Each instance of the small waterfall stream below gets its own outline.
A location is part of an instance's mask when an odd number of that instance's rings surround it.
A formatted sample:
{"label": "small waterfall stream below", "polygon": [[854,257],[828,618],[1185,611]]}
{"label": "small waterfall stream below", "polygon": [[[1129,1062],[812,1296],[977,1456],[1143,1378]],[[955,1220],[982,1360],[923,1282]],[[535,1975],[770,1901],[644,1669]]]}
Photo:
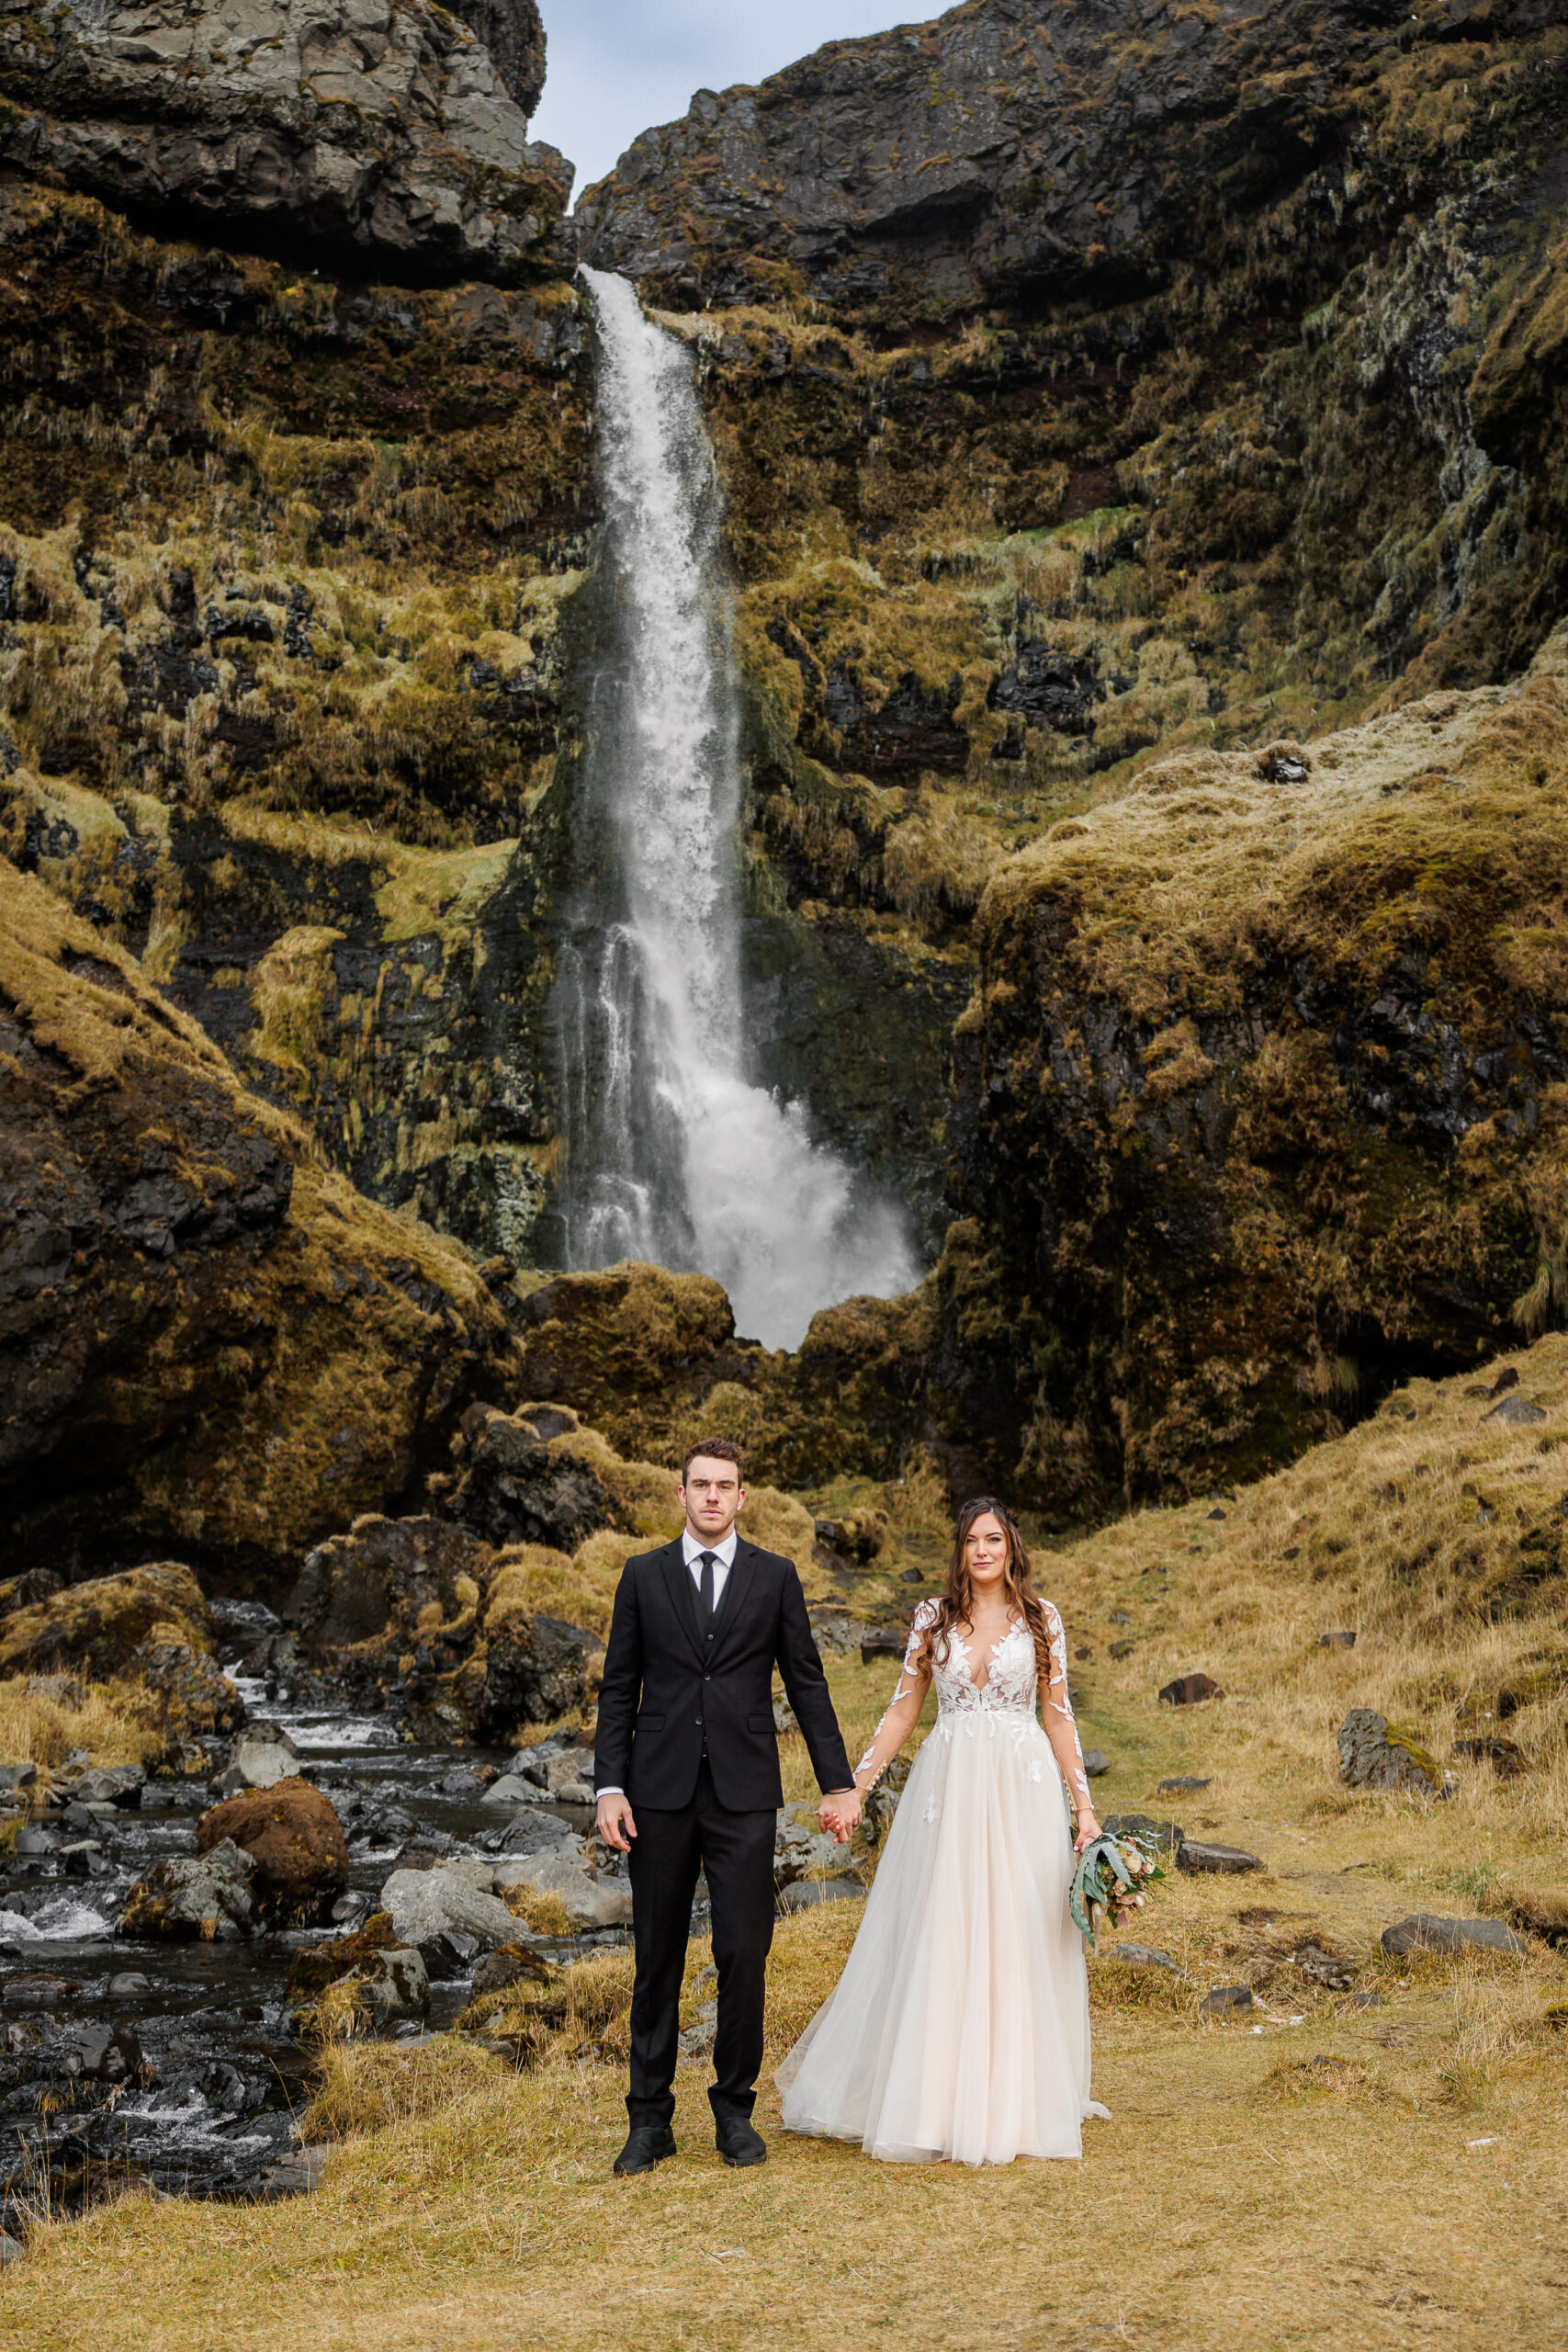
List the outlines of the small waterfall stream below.
{"label": "small waterfall stream below", "polygon": [[558,956],[558,1001],[567,1147],[563,1198],[568,1264],[587,1269],[631,1257],[712,1275],[728,1291],[740,1331],[774,1347],[798,1345],[815,1310],[857,1294],[896,1296],[919,1277],[901,1211],[813,1136],[806,1108],[754,1082],[745,1027],[736,830],[742,797],[739,745],[720,539],[722,503],[686,345],[646,315],[626,279],[586,268],[599,336],[598,458],[604,513],[602,658],[591,681],[581,790],[599,874]]}

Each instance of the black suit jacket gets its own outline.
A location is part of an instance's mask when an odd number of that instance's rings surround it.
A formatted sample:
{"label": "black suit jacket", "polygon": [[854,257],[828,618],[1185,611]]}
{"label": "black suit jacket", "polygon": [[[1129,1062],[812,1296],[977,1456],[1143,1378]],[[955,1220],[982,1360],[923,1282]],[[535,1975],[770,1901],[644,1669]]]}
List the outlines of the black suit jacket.
{"label": "black suit jacket", "polygon": [[776,1661],[822,1790],[848,1790],[852,1778],[793,1562],[739,1539],[709,1645],[698,1634],[695,1586],[678,1539],[656,1551],[628,1559],[618,1583],[600,1695],[595,1746],[595,1786],[623,1788],[634,1805],[679,1810],[694,1799],[705,1741],[718,1802],[731,1811],[775,1809],[784,1802],[772,1700],[772,1675]]}

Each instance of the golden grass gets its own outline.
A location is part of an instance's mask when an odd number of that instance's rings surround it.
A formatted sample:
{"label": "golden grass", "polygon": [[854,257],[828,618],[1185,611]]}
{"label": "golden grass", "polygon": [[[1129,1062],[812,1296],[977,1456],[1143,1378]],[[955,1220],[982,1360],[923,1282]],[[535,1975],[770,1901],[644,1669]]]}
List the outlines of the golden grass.
{"label": "golden grass", "polygon": [[41,1694],[28,1694],[27,1676],[0,1680],[0,1762],[37,1764],[42,1770],[62,1765],[73,1751],[85,1751],[93,1766],[149,1762],[163,1747],[164,1735],[148,1726],[146,1693],[121,1684],[85,1684],[80,1705],[67,1705]]}
{"label": "golden grass", "polygon": [[560,1894],[518,1883],[507,1889],[502,1897],[507,1908],[536,1933],[558,1938],[572,1934],[572,1921]]}

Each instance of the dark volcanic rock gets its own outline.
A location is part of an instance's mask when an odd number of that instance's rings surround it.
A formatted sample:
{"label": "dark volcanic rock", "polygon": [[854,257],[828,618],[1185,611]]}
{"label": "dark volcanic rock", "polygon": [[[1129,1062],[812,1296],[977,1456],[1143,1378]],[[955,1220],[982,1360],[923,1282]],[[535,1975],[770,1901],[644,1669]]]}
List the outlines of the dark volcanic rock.
{"label": "dark volcanic rock", "polygon": [[459,0],[450,12],[466,23],[486,47],[503,85],[526,118],[533,116],[545,85],[547,49],[545,29],[536,0]]}
{"label": "dark volcanic rock", "polygon": [[1220,1686],[1206,1673],[1195,1672],[1177,1678],[1158,1690],[1159,1702],[1175,1706],[1196,1704],[1225,1695]]}
{"label": "dark volcanic rock", "polygon": [[466,1529],[427,1516],[398,1521],[372,1515],[357,1521],[347,1534],[333,1537],[311,1552],[284,1608],[285,1622],[297,1634],[304,1658],[314,1667],[332,1666],[342,1651],[370,1644],[394,1652],[412,1644],[420,1617],[434,1604],[444,1623],[439,1638],[451,1645],[457,1622],[466,1617],[471,1630],[478,1577],[487,1557],[483,1545]]}
{"label": "dark volcanic rock", "polygon": [[[610,1495],[588,1461],[551,1450],[535,1407],[523,1407],[513,1416],[478,1405],[463,1418],[463,1470],[445,1506],[468,1529],[495,1547],[522,1543],[541,1544],[570,1555],[591,1532],[615,1522],[616,1513]],[[545,1429],[552,1417],[546,1408]]]}
{"label": "dark volcanic rock", "polygon": [[1438,1915],[1416,1914],[1382,1931],[1382,1949],[1391,1956],[1402,1956],[1413,1951],[1428,1951],[1455,1955],[1467,1949],[1490,1950],[1516,1956],[1527,1956],[1529,1947],[1501,1920],[1460,1918]]}
{"label": "dark volcanic rock", "polygon": [[1044,12],[1031,0],[973,0],[930,23],[829,45],[756,86],[698,93],[683,120],[645,132],[578,209],[588,259],[658,285],[662,299],[684,305],[765,300],[782,267],[799,273],[815,300],[880,319],[932,319],[1005,299],[1042,300],[1094,283],[1133,291],[1177,256],[1210,206],[1263,201],[1303,178],[1354,121],[1353,73],[1385,37],[1381,13],[1355,0],[1287,0],[1263,16],[1240,0],[1193,12],[1151,11],[1139,0],[1109,0]]}
{"label": "dark volcanic rock", "polygon": [[523,1724],[551,1721],[580,1710],[589,1694],[592,1667],[603,1647],[593,1634],[547,1615],[513,1616],[493,1610],[487,1623],[488,1643],[479,1729],[499,1737]]}
{"label": "dark volcanic rock", "polygon": [[536,11],[501,0],[479,0],[470,12],[502,51],[497,62],[455,16],[423,0],[401,0],[374,18],[356,15],[338,0],[311,12],[296,0],[231,0],[217,12],[193,10],[177,0],[107,8],[93,19],[38,17],[17,0],[4,0],[7,38],[0,51],[0,161],[50,173],[117,206],[243,243],[308,244],[312,254],[352,254],[382,275],[513,281],[559,267],[565,250],[550,238],[570,197],[571,168],[553,149],[528,142],[526,113],[507,88],[536,96],[542,45]]}

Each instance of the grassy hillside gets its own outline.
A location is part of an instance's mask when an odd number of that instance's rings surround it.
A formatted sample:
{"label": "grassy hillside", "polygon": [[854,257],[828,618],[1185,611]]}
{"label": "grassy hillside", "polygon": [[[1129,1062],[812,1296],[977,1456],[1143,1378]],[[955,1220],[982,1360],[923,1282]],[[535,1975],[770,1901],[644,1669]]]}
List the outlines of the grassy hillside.
{"label": "grassy hillside", "polygon": [[[1148,2346],[1394,2346],[1436,2324],[1476,2352],[1556,2340],[1568,1879],[1562,1854],[1568,1659],[1560,1550],[1568,1446],[1568,1340],[1552,1335],[1476,1379],[1411,1384],[1365,1425],[1267,1481],[1184,1510],[1142,1513],[1039,1557],[1072,1635],[1086,1737],[1111,1755],[1101,1805],[1147,1810],[1260,1855],[1266,1869],[1244,1878],[1173,1878],[1136,1930],[1179,1961],[1186,1977],[1092,1962],[1097,2089],[1113,2120],[1088,2127],[1082,2167],[1022,2165],[986,2174],[872,2165],[854,2150],[780,2136],[761,2174],[729,2175],[712,2154],[698,2070],[682,2072],[678,2160],[650,2182],[614,2184],[628,1968],[617,1956],[585,1963],[577,2031],[525,2075],[447,2037],[416,2049],[355,2044],[329,2052],[310,2130],[335,2140],[321,2190],[310,2201],[250,2211],[126,2200],[79,2223],[42,2228],[0,2287],[0,2313],[37,2344],[198,2352],[272,2326],[278,2293],[325,2352],[417,2341],[446,2352],[507,2340],[570,2348],[774,2346],[782,2322],[809,2352],[906,2335],[950,2348],[1122,2341]],[[1356,1704],[1404,1720],[1456,1777],[1447,1801],[1354,1792],[1338,1785],[1334,1732]],[[781,1923],[771,1979],[773,2049],[781,2055],[833,1981],[857,1919],[852,1901]],[[1528,1957],[1385,1957],[1382,1928],[1416,1911],[1508,1916],[1525,1931]],[[833,1690],[852,1743],[886,1702],[889,1669],[833,1660]],[[938,1529],[905,1516],[865,1592],[890,1598],[900,1563],[931,1566]],[[1202,2019],[1197,2004],[1212,1984],[1250,1984],[1260,2005],[1235,2024]],[[1227,1694],[1196,1709],[1161,1706],[1162,1681],[1201,1668]],[[1516,1777],[1450,1751],[1456,1736],[1504,1736],[1519,1749]],[[1325,1990],[1290,1958],[1310,1941],[1343,1961],[1349,1989]],[[1158,1781],[1183,1772],[1208,1784],[1161,1796]],[[1356,1633],[1350,1650],[1319,1645],[1331,1631]]]}

